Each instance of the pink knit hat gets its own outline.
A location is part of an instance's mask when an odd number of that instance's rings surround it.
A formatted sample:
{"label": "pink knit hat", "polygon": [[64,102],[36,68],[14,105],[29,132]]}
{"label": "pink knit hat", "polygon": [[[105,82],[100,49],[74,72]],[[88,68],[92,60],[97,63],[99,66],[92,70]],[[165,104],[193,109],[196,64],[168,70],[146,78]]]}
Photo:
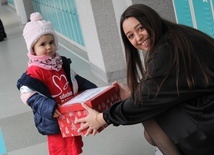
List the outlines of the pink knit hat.
{"label": "pink knit hat", "polygon": [[36,12],[31,14],[30,19],[31,21],[26,24],[23,31],[23,35],[27,46],[28,51],[32,54],[33,53],[33,49],[32,48],[36,42],[39,38],[46,34],[52,34],[54,37],[56,47],[58,48],[58,45],[57,36],[54,30],[50,21],[41,20],[43,19],[40,13],[38,12]]}

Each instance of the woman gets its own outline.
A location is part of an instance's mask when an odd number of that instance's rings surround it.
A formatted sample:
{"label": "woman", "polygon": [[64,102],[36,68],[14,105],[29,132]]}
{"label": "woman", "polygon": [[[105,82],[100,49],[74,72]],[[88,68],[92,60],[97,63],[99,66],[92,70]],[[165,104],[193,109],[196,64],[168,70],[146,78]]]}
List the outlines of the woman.
{"label": "woman", "polygon": [[[95,111],[83,104],[90,114],[86,117],[78,120],[77,122],[86,122],[82,129],[88,128],[88,133],[96,134],[98,128],[104,124],[123,125],[127,125],[143,123],[146,131],[145,136],[150,143],[157,146],[164,154],[209,155],[213,154],[214,150],[213,144],[214,134],[214,66],[214,39],[207,35],[195,29],[186,26],[173,23],[161,18],[154,10],[147,6],[142,4],[136,4],[127,8],[122,15],[120,25],[122,37],[125,48],[127,67],[127,87],[119,82],[114,82],[120,86],[121,101],[114,104],[111,108],[106,110],[102,114]],[[144,62],[142,63],[139,52],[146,51]]]}

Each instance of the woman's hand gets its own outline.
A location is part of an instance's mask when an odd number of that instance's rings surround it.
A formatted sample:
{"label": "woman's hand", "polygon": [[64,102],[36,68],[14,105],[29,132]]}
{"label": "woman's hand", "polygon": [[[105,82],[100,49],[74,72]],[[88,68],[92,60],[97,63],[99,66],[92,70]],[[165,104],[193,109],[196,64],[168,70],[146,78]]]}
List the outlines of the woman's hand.
{"label": "woman's hand", "polygon": [[75,123],[86,123],[80,127],[78,131],[78,132],[82,132],[80,131],[87,129],[87,131],[85,135],[86,136],[88,136],[91,132],[94,136],[97,133],[98,129],[106,124],[106,122],[104,121],[102,113],[100,113],[97,111],[93,109],[86,105],[87,104],[82,103],[82,106],[88,111],[88,115],[86,117],[82,118],[76,120]]}
{"label": "woman's hand", "polygon": [[128,87],[126,86],[128,85],[125,85],[119,82],[116,81],[111,84],[113,85],[117,85],[119,89],[119,93],[121,100],[124,100],[131,96],[131,93]]}

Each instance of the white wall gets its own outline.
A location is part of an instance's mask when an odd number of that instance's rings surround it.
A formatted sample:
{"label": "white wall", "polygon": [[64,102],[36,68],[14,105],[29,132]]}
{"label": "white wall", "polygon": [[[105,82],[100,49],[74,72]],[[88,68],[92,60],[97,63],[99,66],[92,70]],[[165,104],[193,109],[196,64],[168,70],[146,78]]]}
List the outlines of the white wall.
{"label": "white wall", "polygon": [[[124,0],[126,1],[122,0],[112,0],[114,8],[116,20],[118,28],[118,32],[120,33],[120,18],[125,9],[129,6],[132,5],[132,0]],[[120,36],[119,34],[121,43],[122,47],[124,56],[125,57],[124,47],[122,41],[121,35]]]}
{"label": "white wall", "polygon": [[82,31],[84,42],[85,43],[86,51],[88,55],[89,61],[94,64],[99,64],[99,68],[105,71],[104,63],[101,51],[99,40],[95,23],[94,18],[93,12],[90,0],[76,0],[76,6],[78,11],[80,23]]}
{"label": "white wall", "polygon": [[29,0],[14,0],[14,4],[15,4],[16,11],[20,19],[22,24],[26,24],[28,22],[31,12],[32,14],[33,9],[32,2]]}
{"label": "white wall", "polygon": [[107,82],[113,81],[119,79],[125,78],[126,74],[126,69],[124,56],[121,42],[121,38],[119,37],[119,33],[118,25],[115,21],[119,22],[119,16],[123,10],[127,7],[126,1],[118,0],[120,1],[108,1],[86,0],[76,0],[76,5],[78,12],[81,28],[83,33],[83,37],[91,69],[94,73],[102,79]]}

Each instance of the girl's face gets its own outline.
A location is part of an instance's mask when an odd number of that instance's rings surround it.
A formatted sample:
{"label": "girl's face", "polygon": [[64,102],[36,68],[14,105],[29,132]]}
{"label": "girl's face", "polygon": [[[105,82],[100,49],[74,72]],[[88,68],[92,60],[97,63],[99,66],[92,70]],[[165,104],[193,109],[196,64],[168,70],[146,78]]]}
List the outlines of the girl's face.
{"label": "girl's face", "polygon": [[49,34],[45,34],[47,35],[44,35],[41,37],[39,39],[34,45],[33,49],[36,56],[42,56],[44,55],[49,56],[53,58],[56,56],[56,46],[55,44],[53,35]]}
{"label": "girl's face", "polygon": [[122,27],[125,34],[132,45],[137,49],[141,50],[148,51],[150,46],[150,38],[146,30],[135,17],[128,17],[123,23]]}

